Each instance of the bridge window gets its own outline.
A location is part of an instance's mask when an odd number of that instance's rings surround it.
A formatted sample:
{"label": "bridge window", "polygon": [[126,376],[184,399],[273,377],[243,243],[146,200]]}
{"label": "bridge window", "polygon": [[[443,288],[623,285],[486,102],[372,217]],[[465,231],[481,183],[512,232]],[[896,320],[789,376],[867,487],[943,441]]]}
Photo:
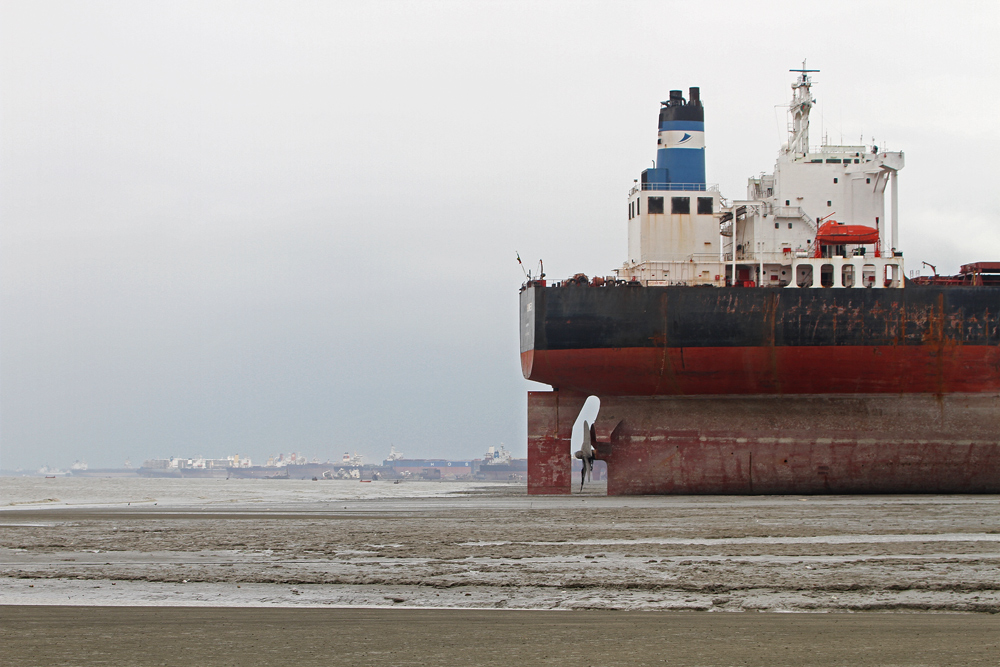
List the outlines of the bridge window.
{"label": "bridge window", "polygon": [[690,197],[672,197],[672,214],[690,214]]}
{"label": "bridge window", "polygon": [[697,197],[697,213],[700,215],[711,215],[713,212],[713,207],[714,201],[712,197]]}
{"label": "bridge window", "polygon": [[662,214],[664,211],[664,201],[663,197],[651,197],[648,198],[647,207],[647,214]]}

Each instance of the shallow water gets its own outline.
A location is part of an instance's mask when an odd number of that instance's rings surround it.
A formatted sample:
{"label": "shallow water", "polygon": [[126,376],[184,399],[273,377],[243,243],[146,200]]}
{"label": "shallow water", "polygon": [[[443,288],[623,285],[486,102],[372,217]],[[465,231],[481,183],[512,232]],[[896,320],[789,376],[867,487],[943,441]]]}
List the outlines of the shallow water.
{"label": "shallow water", "polygon": [[354,480],[332,480],[196,479],[143,478],[5,477],[0,479],[0,507],[38,508],[51,506],[94,507],[138,506],[144,505],[175,508],[235,506],[255,508],[261,505],[301,508],[305,506],[322,506],[336,501],[353,500],[447,497],[454,494],[487,489],[499,490],[503,488],[524,489],[524,484],[502,483],[406,481],[396,484],[391,481],[361,482]]}

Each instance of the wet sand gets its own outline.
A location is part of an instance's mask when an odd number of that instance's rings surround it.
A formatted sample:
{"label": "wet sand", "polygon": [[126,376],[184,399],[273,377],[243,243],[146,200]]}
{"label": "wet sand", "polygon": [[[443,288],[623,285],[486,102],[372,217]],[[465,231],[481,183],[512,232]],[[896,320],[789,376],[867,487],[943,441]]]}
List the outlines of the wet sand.
{"label": "wet sand", "polygon": [[526,664],[853,665],[997,664],[1000,645],[1000,496],[607,497],[598,485],[570,497],[528,497],[521,485],[459,484],[365,485],[347,482],[192,480],[157,483],[150,479],[98,488],[93,481],[4,482],[0,504],[0,656],[23,656],[24,664],[443,664]]}
{"label": "wet sand", "polygon": [[[232,485],[223,480],[189,480],[178,486],[141,485],[148,499],[99,504],[81,496],[76,503],[11,501],[0,509],[0,593],[7,604],[382,606],[472,608],[728,611],[1000,611],[1000,496],[608,497],[596,493],[566,497],[528,497],[523,486],[426,484],[375,489],[373,484],[272,481]],[[68,482],[42,488],[54,498],[72,496],[74,487]],[[379,496],[353,497],[359,487]],[[187,492],[187,498],[171,496],[178,488]]]}
{"label": "wet sand", "polygon": [[35,665],[321,665],[450,666],[486,664],[505,665],[740,665],[768,667],[827,665],[995,665],[1000,651],[1000,616],[986,615],[904,614],[741,614],[614,612],[557,612],[457,610],[155,608],[0,606],[0,650],[8,667]]}

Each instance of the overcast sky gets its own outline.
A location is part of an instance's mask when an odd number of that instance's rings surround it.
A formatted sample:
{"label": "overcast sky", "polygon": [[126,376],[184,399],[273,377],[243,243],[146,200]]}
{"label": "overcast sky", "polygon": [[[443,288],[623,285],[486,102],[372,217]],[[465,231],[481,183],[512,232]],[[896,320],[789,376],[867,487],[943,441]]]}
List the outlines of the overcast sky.
{"label": "overcast sky", "polygon": [[655,156],[657,111],[669,90],[700,86],[706,110],[707,171],[728,198],[743,198],[747,176],[771,170],[781,141],[793,67],[817,67],[812,137],[852,143],[861,138],[907,154],[900,182],[901,239],[909,270],[928,260],[947,273],[967,261],[1000,260],[997,206],[1000,89],[1000,2],[555,3],[531,2],[6,2],[0,5],[0,467],[118,466],[127,458],[243,454],[262,462],[270,453],[296,451],[325,460],[351,450],[380,461],[393,445],[410,457],[474,458],[498,444],[525,456],[525,391],[518,360],[517,293],[523,278],[515,251],[529,264],[543,257],[549,276],[608,274],[626,258],[627,188]]}

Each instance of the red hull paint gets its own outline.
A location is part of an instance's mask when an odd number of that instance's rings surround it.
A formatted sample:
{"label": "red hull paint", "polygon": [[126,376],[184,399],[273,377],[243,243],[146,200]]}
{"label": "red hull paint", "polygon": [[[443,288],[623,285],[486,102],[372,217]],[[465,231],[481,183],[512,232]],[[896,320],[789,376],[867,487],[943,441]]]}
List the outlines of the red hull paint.
{"label": "red hull paint", "polygon": [[528,392],[528,493],[539,495],[570,494],[572,485],[572,461],[569,450],[572,427],[588,396],[565,392]]}
{"label": "red hull paint", "polygon": [[[592,432],[599,458],[608,464],[608,495],[666,494],[947,493],[1000,493],[1000,394],[908,395],[873,394],[846,396],[734,396],[654,397],[599,396],[602,405]],[[569,430],[587,395],[571,392],[533,392],[529,399],[529,418],[534,424],[529,436],[529,493],[571,493]],[[545,447],[531,449],[532,438]]]}
{"label": "red hull paint", "polygon": [[679,494],[820,494],[845,493],[1000,493],[1000,446],[995,442],[969,442],[965,444],[935,441],[872,442],[868,439],[807,439],[789,443],[776,443],[774,438],[738,438],[727,433],[694,438],[664,433],[661,442],[618,443],[613,454],[608,457],[608,495]]}
{"label": "red hull paint", "polygon": [[596,395],[646,396],[679,395],[842,394],[1000,392],[1000,347],[947,344],[920,346],[859,346],[811,347],[803,346],[580,349],[564,350],[531,350],[520,354],[524,377],[556,387]]}

